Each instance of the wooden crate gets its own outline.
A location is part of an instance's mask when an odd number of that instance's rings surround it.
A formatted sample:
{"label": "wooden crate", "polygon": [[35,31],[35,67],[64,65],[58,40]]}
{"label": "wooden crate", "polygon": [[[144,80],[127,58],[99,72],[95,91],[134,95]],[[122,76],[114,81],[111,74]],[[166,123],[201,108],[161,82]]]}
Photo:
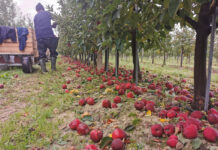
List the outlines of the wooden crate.
{"label": "wooden crate", "polygon": [[10,40],[12,39],[8,39],[6,40],[1,44],[0,45],[0,55],[5,55],[3,54],[12,55],[31,55],[35,57],[38,57],[37,43],[36,40],[35,33],[33,29],[30,28],[28,29],[29,33],[27,37],[26,46],[24,50],[22,51],[19,50],[19,43],[17,33],[16,34],[17,38],[17,42],[15,43]]}

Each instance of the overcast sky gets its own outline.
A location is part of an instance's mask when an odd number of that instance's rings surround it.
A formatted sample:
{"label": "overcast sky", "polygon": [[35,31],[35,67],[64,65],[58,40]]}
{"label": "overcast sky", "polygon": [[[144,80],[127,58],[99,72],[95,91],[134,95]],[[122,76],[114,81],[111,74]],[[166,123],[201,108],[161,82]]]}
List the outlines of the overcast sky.
{"label": "overcast sky", "polygon": [[58,9],[56,8],[58,7],[57,0],[14,0],[14,2],[16,2],[20,10],[23,14],[30,14],[30,18],[31,16],[33,20],[33,18],[36,13],[35,8],[36,4],[40,2],[44,7],[47,5],[54,5],[54,9]]}

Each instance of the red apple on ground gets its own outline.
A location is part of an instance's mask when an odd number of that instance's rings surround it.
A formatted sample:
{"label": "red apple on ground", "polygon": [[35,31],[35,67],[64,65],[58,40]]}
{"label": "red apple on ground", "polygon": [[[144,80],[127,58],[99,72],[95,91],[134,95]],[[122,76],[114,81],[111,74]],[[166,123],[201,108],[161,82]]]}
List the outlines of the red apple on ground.
{"label": "red apple on ground", "polygon": [[208,127],[204,129],[203,134],[205,139],[211,142],[216,142],[218,138],[218,134],[216,130],[214,128]]}
{"label": "red apple on ground", "polygon": [[82,123],[80,123],[77,128],[77,133],[81,135],[87,135],[89,132],[89,128],[86,124]]}
{"label": "red apple on ground", "polygon": [[88,76],[87,81],[92,81],[92,79],[93,78],[89,77]]}
{"label": "red apple on ground", "polygon": [[197,137],[198,135],[198,130],[196,125],[192,124],[191,124],[187,126],[186,126],[183,131],[183,136],[188,139],[193,139]]}
{"label": "red apple on ground", "polygon": [[94,99],[89,97],[89,98],[86,99],[88,105],[89,104],[90,105],[94,105],[95,104],[95,100]]}
{"label": "red apple on ground", "polygon": [[98,150],[100,149],[96,146],[92,144],[88,144],[90,145],[86,145],[84,149],[85,150]]}
{"label": "red apple on ground", "polygon": [[165,125],[164,128],[164,133],[168,136],[173,135],[175,131],[175,127],[173,125],[169,124],[170,125]]}
{"label": "red apple on ground", "polygon": [[121,130],[123,129],[117,128],[113,131],[112,136],[112,138],[115,139],[121,139],[122,141],[122,139],[126,138],[126,135],[125,131]]}
{"label": "red apple on ground", "polygon": [[108,100],[103,100],[102,105],[104,108],[111,108],[111,102]]}
{"label": "red apple on ground", "polygon": [[112,103],[111,106],[113,108],[117,108],[117,104],[116,103]]}
{"label": "red apple on ground", "polygon": [[80,106],[84,106],[86,104],[86,100],[85,99],[81,99],[80,98],[79,103]]}
{"label": "red apple on ground", "polygon": [[137,109],[135,110],[143,110],[144,106],[144,103],[141,101],[137,101],[134,103],[134,107]]}
{"label": "red apple on ground", "polygon": [[114,103],[121,103],[121,98],[118,96],[117,95],[114,99]]}
{"label": "red apple on ground", "polygon": [[70,122],[69,126],[72,130],[76,130],[79,125],[81,122],[79,119],[77,119],[73,120],[72,122]]}
{"label": "red apple on ground", "polygon": [[69,80],[67,80],[66,83],[69,84],[72,82]]}
{"label": "red apple on ground", "polygon": [[104,89],[105,87],[104,83],[103,85],[102,83],[100,86],[100,89]]}
{"label": "red apple on ground", "polygon": [[65,84],[63,84],[62,87],[62,89],[67,89],[67,85]]}
{"label": "red apple on ground", "polygon": [[127,97],[130,98],[134,98],[134,96],[132,92],[128,92],[130,93],[127,93]]}
{"label": "red apple on ground", "polygon": [[97,143],[101,140],[103,136],[103,132],[100,130],[94,129],[96,130],[92,130],[90,133],[90,137],[93,142]]}
{"label": "red apple on ground", "polygon": [[153,136],[157,137],[161,137],[163,133],[163,131],[164,131],[162,126],[159,124],[155,124],[157,125],[153,125],[151,128],[151,132]]}
{"label": "red apple on ground", "polygon": [[112,142],[111,146],[113,150],[124,150],[124,144],[122,140],[120,139],[114,139]]}

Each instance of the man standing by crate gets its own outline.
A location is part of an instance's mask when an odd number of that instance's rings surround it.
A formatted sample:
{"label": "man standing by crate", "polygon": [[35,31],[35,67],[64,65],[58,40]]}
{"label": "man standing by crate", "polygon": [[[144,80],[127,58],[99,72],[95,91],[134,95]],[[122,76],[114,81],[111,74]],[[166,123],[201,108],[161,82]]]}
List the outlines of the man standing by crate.
{"label": "man standing by crate", "polygon": [[34,18],[34,24],[37,42],[37,46],[39,54],[39,61],[41,68],[42,72],[47,72],[46,65],[46,53],[47,47],[50,51],[51,63],[51,68],[54,72],[56,69],[56,59],[58,54],[56,50],[57,48],[58,43],[58,39],[54,34],[52,28],[56,26],[57,25],[51,25],[51,15],[49,12],[45,11],[43,6],[40,2],[36,5],[36,9],[37,13]]}

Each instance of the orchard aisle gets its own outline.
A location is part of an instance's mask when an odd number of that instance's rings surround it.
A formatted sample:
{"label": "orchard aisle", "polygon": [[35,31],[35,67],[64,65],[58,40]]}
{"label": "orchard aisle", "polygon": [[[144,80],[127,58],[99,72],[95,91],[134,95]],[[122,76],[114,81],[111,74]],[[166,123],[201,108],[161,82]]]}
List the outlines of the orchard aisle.
{"label": "orchard aisle", "polygon": [[[196,149],[200,147],[216,149],[216,136],[214,131],[217,127],[215,122],[218,112],[213,108],[208,114],[198,111],[189,112],[189,104],[192,100],[193,94],[192,84],[185,79],[180,79],[176,80],[168,75],[156,75],[144,70],[142,83],[141,81],[138,87],[131,83],[132,77],[131,75],[132,71],[127,68],[120,68],[118,80],[113,75],[115,70],[111,67],[109,72],[105,73],[103,69],[97,71],[91,67],[77,62],[73,62],[72,59],[65,57],[58,58],[58,71],[45,74],[41,74],[38,67],[35,73],[28,75],[23,73],[19,70],[7,71],[1,79],[4,84],[4,88],[0,89],[1,107],[0,109],[1,115],[7,113],[7,111],[12,110],[2,122],[0,126],[0,149],[59,149],[80,150],[86,148],[97,149],[97,147],[101,149],[122,149],[133,150],[137,149],[141,150],[150,149],[168,149],[171,147],[177,147],[185,149]],[[218,93],[214,90],[211,94],[214,106]],[[46,68],[50,68],[49,62]]]}

